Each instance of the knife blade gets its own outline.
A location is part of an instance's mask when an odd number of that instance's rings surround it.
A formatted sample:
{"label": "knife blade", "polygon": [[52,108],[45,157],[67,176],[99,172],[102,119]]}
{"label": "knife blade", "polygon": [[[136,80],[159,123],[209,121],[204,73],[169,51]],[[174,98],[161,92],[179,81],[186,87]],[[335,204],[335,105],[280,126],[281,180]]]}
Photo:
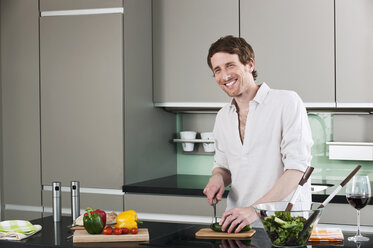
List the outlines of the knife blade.
{"label": "knife blade", "polygon": [[213,220],[215,224],[217,222],[216,207],[217,201],[214,197],[213,202],[213,213],[214,211],[213,216]]}

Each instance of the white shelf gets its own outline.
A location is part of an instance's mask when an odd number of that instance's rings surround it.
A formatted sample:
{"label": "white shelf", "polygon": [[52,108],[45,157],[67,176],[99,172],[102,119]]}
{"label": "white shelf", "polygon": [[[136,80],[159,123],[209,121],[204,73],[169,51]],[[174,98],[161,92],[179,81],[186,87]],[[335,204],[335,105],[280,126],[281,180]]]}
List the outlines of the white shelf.
{"label": "white shelf", "polygon": [[179,143],[214,143],[214,140],[210,140],[196,139],[173,139],[174,142]]}
{"label": "white shelf", "polygon": [[373,142],[326,142],[327,145],[340,145],[357,146],[373,146]]}
{"label": "white shelf", "polygon": [[329,159],[334,160],[346,160],[367,161],[373,161],[373,143],[369,142],[328,142],[325,144],[329,145]]}

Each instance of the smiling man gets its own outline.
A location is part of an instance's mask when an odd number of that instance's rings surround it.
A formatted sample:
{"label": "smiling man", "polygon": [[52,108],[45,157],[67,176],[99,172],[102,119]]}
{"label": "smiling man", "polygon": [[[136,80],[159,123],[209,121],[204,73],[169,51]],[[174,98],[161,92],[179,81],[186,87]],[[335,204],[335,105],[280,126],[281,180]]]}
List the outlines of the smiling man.
{"label": "smiling man", "polygon": [[[254,52],[251,46],[242,38],[228,36],[221,38],[211,45],[207,59],[216,81],[220,88],[232,97],[232,101],[221,109],[217,115],[214,128],[215,148],[214,165],[211,177],[204,191],[211,206],[215,200],[220,202],[226,186],[231,185],[227,201],[227,207],[220,222],[222,229],[231,232],[237,227],[235,232],[239,232],[243,227],[254,222],[257,218],[252,205],[264,202],[288,200],[291,196],[304,172],[311,162],[311,148],[313,143],[306,111],[303,103],[299,96],[293,91],[271,89],[265,82],[260,85],[255,83],[257,76]],[[305,202],[311,202],[310,179],[304,186],[298,200]]]}

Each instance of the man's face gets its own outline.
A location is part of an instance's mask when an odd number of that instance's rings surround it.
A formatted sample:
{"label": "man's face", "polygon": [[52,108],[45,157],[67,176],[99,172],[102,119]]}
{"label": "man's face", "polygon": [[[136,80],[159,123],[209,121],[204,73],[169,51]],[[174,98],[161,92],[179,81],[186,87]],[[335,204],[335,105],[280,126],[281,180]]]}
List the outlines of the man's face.
{"label": "man's face", "polygon": [[251,62],[245,65],[241,63],[237,54],[233,54],[222,52],[218,52],[211,57],[212,70],[216,81],[221,88],[231,97],[237,97],[247,90],[250,82],[249,80],[249,76],[254,67],[253,62]]}

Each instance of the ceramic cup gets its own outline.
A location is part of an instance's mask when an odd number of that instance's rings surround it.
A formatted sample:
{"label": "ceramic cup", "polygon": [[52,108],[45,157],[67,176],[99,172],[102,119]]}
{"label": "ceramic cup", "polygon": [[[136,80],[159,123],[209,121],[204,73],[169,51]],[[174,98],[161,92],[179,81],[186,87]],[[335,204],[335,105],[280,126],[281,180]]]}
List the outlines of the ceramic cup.
{"label": "ceramic cup", "polygon": [[[184,140],[192,140],[196,138],[196,135],[197,133],[193,131],[181,131],[180,134],[180,138]],[[194,143],[187,142],[184,142],[182,143],[183,151],[187,152],[190,152],[194,150]]]}
{"label": "ceramic cup", "polygon": [[[210,143],[203,143],[203,147],[205,152],[213,152],[215,151],[214,147],[214,143],[212,142]],[[213,133],[211,132],[202,132],[201,135],[202,140],[214,140],[213,135]]]}

